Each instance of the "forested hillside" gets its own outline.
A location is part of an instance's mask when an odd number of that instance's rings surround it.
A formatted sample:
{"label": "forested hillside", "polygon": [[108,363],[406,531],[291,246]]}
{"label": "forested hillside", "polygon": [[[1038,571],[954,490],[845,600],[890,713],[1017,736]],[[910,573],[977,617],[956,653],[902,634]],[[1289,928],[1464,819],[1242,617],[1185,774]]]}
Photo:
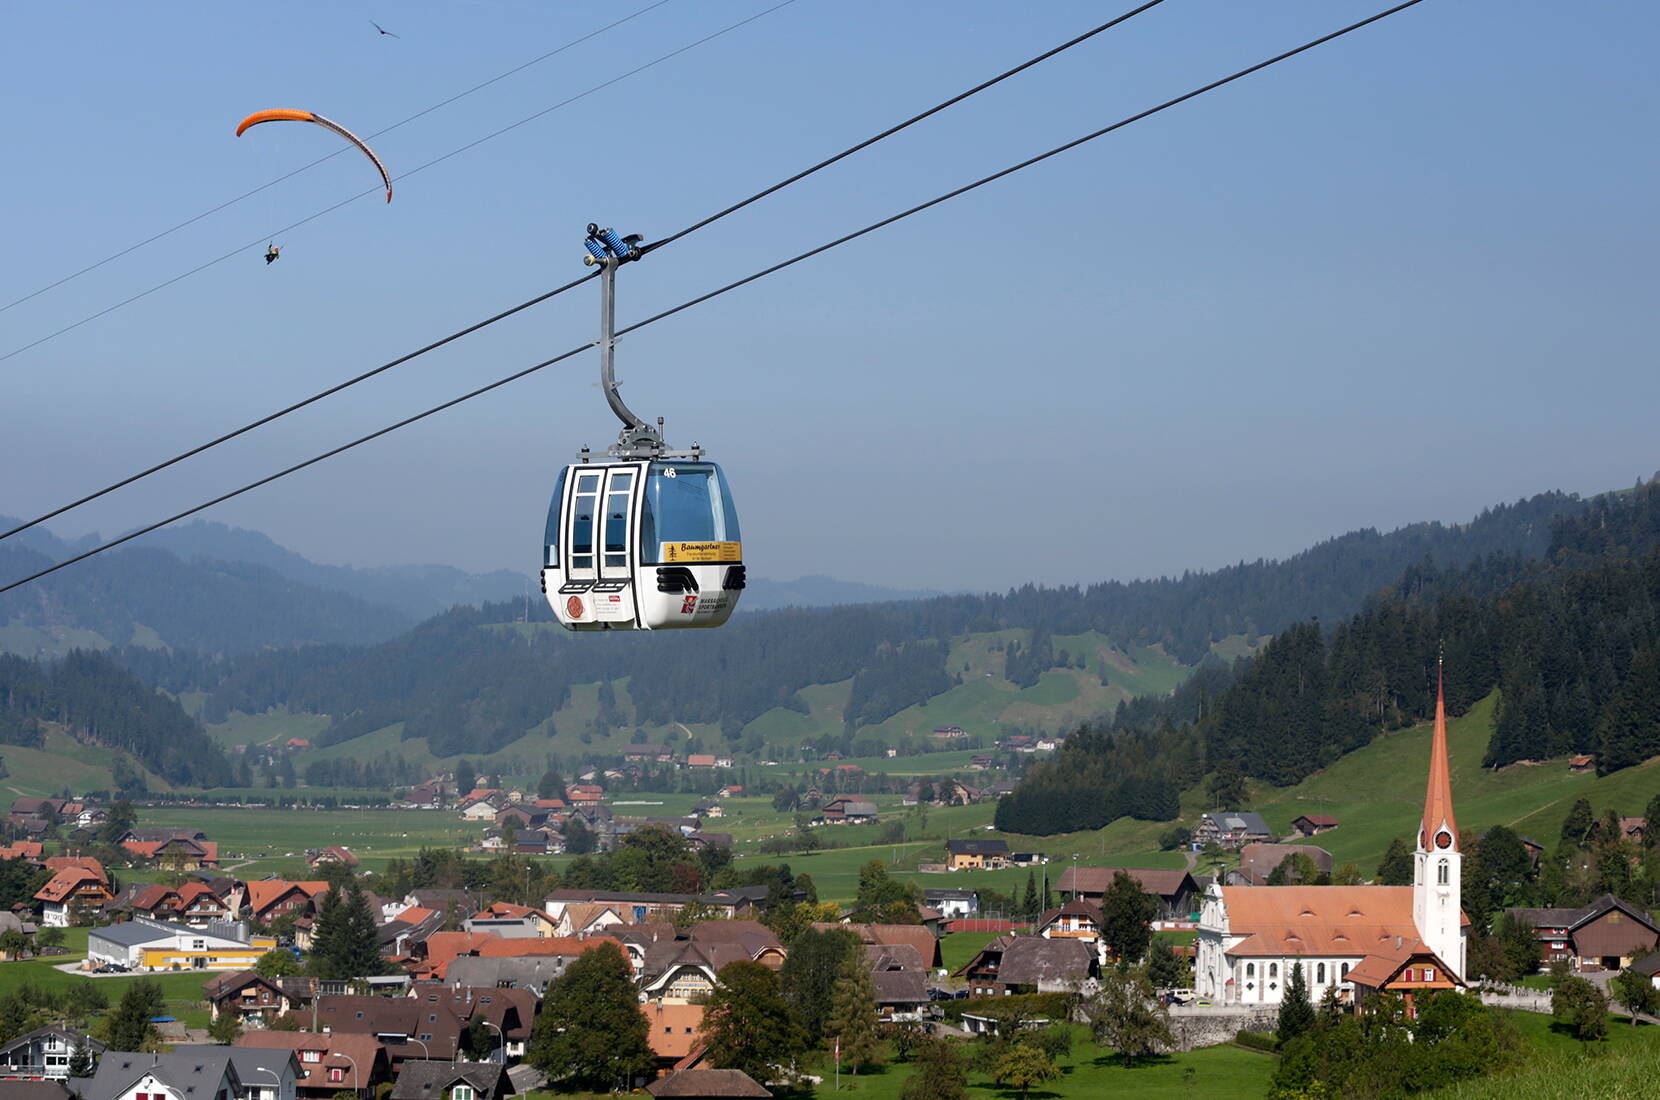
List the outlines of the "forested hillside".
{"label": "forested hillside", "polygon": [[232,772],[222,751],[175,701],[148,688],[107,655],[77,651],[58,661],[45,663],[0,654],[0,744],[39,748],[45,744],[46,723],[57,724],[85,744],[130,753],[153,772],[176,784],[205,787],[226,785]]}
{"label": "forested hillside", "polygon": [[1100,822],[1170,804],[1169,793],[1210,776],[1217,799],[1230,801],[1247,775],[1281,785],[1294,783],[1371,740],[1379,731],[1423,720],[1432,710],[1436,661],[1445,652],[1448,710],[1456,715],[1496,689],[1502,696],[1485,762],[1492,767],[1576,751],[1597,753],[1599,770],[1607,774],[1660,753],[1660,486],[1651,485],[1558,519],[1544,560],[1498,555],[1461,567],[1415,566],[1392,588],[1332,630],[1313,620],[1286,628],[1252,660],[1239,662],[1227,687],[1195,705],[1199,685],[1163,704],[1124,708],[1115,723],[1083,729],[998,806],[998,826],[1015,832],[1048,833],[1077,827],[1078,814]]}
{"label": "forested hillside", "polygon": [[1156,644],[1194,663],[1222,638],[1276,633],[1306,613],[1341,618],[1416,561],[1472,562],[1503,553],[1518,561],[1546,550],[1552,518],[1581,512],[1585,502],[1562,494],[1548,494],[1485,512],[1467,525],[1418,524],[1386,535],[1367,530],[1332,540],[1282,563],[1259,562],[1177,579],[1061,588],[1023,587],[1002,595],[941,597],[913,602],[742,615],[720,631],[647,636],[568,636],[553,625],[544,603],[534,600],[526,623],[519,603],[456,608],[376,647],[312,646],[214,660],[184,652],[127,651],[122,656],[144,679],[174,693],[203,692],[205,720],[280,707],[332,718],[319,743],[336,744],[400,723],[403,740],[422,739],[434,755],[493,752],[551,719],[577,685],[626,681],[635,724],[705,723],[735,738],[745,726],[776,707],[805,714],[804,688],[852,681],[843,716],[847,750],[863,730],[906,708],[964,684],[968,669],[951,663],[952,643],[965,637],[1022,632],[997,648],[995,671],[1019,688],[1034,688],[1047,671],[1078,663],[1051,639],[1095,633],[1126,649]]}

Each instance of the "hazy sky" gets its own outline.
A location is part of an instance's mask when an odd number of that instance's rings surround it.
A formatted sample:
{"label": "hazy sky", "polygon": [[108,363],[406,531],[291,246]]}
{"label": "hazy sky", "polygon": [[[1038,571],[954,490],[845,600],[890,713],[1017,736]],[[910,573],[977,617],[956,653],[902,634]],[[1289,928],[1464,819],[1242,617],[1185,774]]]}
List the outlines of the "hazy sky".
{"label": "hazy sky", "polygon": [[[814,571],[888,585],[983,588],[1149,575],[1289,552],[1357,526],[1468,518],[1485,505],[1550,488],[1587,492],[1626,485],[1658,468],[1656,119],[1660,6],[1430,0],[1402,15],[627,338],[618,350],[626,400],[724,463],[739,499],[751,571],[780,579]],[[281,237],[282,260],[263,264],[264,236],[374,184],[367,161],[343,155],[0,315],[0,355],[255,239],[259,246],[0,364],[0,513],[34,514],[578,275],[587,221],[658,238],[1121,11],[1092,3],[801,1],[400,182],[392,205],[370,195]],[[367,134],[651,2],[46,5],[14,5],[0,47],[8,152],[0,179],[0,306],[331,150],[333,138],[316,127],[270,125],[233,137],[236,120],[265,106],[313,109]],[[1363,16],[1383,0],[1171,0],[1122,27],[620,273],[619,319],[635,320]],[[257,529],[319,561],[365,565],[415,561],[534,570],[552,475],[581,446],[615,438],[590,354],[205,514]],[[598,290],[590,285],[54,524],[62,534],[118,530],[173,512],[593,337]],[[375,140],[394,175],[768,7],[776,0],[672,0],[628,24]]]}

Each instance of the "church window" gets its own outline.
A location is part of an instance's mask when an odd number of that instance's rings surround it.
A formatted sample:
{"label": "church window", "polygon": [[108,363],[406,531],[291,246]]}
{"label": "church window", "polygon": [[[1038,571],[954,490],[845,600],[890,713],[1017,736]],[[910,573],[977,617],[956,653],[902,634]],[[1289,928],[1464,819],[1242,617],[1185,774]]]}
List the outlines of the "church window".
{"label": "church window", "polygon": [[1317,965],[1316,972],[1316,982],[1323,984],[1326,980],[1326,964],[1322,962]]}
{"label": "church window", "polygon": [[1251,978],[1255,976],[1255,970],[1254,963],[1247,963],[1246,968],[1246,977]]}
{"label": "church window", "polygon": [[1437,869],[1438,884],[1443,885],[1447,885],[1449,881],[1450,870],[1448,861],[1442,860],[1438,862]]}
{"label": "church window", "polygon": [[1343,963],[1341,966],[1341,978],[1345,978],[1350,969],[1350,963]]}
{"label": "church window", "polygon": [[1268,970],[1268,977],[1272,979],[1278,977],[1278,968],[1277,963],[1270,963]]}

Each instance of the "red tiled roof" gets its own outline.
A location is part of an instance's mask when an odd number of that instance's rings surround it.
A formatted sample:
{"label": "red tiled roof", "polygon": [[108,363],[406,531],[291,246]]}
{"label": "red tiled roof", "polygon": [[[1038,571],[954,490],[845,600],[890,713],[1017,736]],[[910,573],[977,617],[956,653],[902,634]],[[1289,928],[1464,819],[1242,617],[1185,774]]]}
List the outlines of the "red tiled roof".
{"label": "red tiled roof", "polygon": [[[82,868],[95,872],[101,880],[108,882],[108,877],[106,871],[98,859],[90,856],[61,856],[47,857],[44,862],[44,867],[54,872],[74,868]],[[36,842],[35,847],[40,848],[40,843]]]}
{"label": "red tiled roof", "polygon": [[84,885],[93,884],[101,887],[105,885],[105,879],[97,873],[84,868],[68,868],[59,872],[33,896],[38,900],[50,903],[61,903],[71,898]]}

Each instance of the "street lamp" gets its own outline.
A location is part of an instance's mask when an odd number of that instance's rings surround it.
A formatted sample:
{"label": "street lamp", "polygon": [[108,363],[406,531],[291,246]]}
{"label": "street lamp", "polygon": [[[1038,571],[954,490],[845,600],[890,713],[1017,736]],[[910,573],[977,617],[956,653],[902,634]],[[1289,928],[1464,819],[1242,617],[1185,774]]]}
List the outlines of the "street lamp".
{"label": "street lamp", "polygon": [[[500,1063],[505,1066],[505,1035],[501,1028],[487,1020],[482,1020],[485,1026],[497,1032],[500,1042],[501,1057]],[[496,1060],[493,1056],[491,1062]]]}
{"label": "street lamp", "polygon": [[276,1086],[274,1090],[273,1100],[283,1100],[281,1078],[275,1071],[267,1067],[260,1066],[255,1068],[262,1072],[272,1076]]}
{"label": "street lamp", "polygon": [[351,1064],[353,1085],[351,1090],[355,1096],[360,1094],[360,1075],[354,1058],[350,1055],[340,1051],[333,1051],[338,1056],[344,1058]]}
{"label": "street lamp", "polygon": [[410,1036],[406,1042],[418,1043],[422,1046],[425,1060],[431,1060],[430,1050],[426,1042],[416,1037]]}

